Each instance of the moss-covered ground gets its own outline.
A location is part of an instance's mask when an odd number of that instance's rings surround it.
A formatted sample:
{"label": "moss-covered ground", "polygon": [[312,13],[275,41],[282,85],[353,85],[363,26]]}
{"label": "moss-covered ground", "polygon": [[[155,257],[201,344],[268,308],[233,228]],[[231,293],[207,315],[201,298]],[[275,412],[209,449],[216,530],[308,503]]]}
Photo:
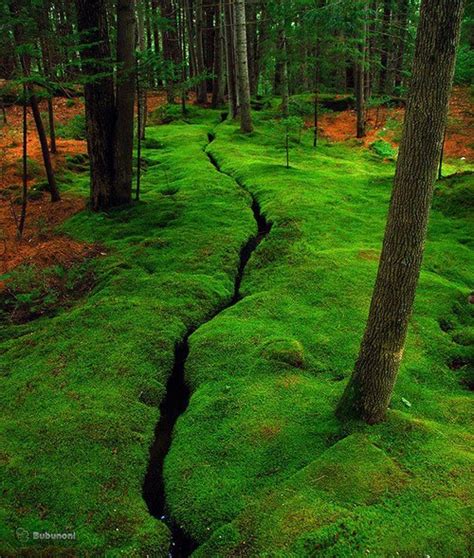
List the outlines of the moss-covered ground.
{"label": "moss-covered ground", "polygon": [[[470,557],[472,406],[472,378],[473,334],[472,305],[468,304],[472,266],[472,177],[468,175],[438,182],[422,274],[401,371],[386,422],[375,426],[338,423],[333,411],[352,368],[362,334],[376,272],[394,167],[367,149],[323,143],[314,151],[310,131],[303,133],[301,144],[293,144],[288,170],[280,130],[264,113],[259,113],[254,134],[244,138],[235,124],[218,124],[218,113],[196,111],[190,121],[149,128],[145,152],[144,200],[131,208],[100,216],[85,212],[68,221],[64,230],[82,240],[102,242],[108,253],[96,262],[98,282],[92,294],[67,311],[20,326],[3,325],[1,352],[4,464],[2,554],[36,553],[86,555],[167,556],[168,529],[149,515],[140,493],[160,400],[172,366],[174,345],[192,328],[204,323],[191,335],[185,373],[193,393],[188,409],[178,420],[172,447],[165,463],[165,487],[171,515],[199,544],[196,557],[262,556],[283,557],[405,556]],[[241,286],[242,300],[208,320],[231,299],[240,249],[256,227],[246,194],[231,177],[217,172],[203,152],[211,129],[217,137],[207,148],[221,169],[252,193],[273,229],[249,259]],[[18,541],[16,528],[51,532],[76,531],[77,540],[46,546],[44,542]],[[73,180],[71,190],[84,190],[87,176]]]}

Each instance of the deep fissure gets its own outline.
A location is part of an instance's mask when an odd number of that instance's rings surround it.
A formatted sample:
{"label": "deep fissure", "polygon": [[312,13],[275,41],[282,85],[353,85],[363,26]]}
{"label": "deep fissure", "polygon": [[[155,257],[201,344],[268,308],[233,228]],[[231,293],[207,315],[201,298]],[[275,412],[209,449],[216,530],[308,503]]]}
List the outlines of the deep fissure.
{"label": "deep fissure", "polygon": [[[197,548],[197,543],[186,534],[182,527],[176,524],[168,514],[165,493],[163,473],[164,461],[171,446],[173,430],[177,420],[184,413],[188,406],[191,394],[185,379],[185,367],[189,352],[189,338],[198,328],[194,327],[188,330],[182,340],[175,346],[174,363],[173,368],[167,382],[165,395],[159,407],[160,411],[160,418],[155,428],[155,433],[143,486],[143,496],[151,515],[167,524],[171,532],[171,545],[169,551],[169,558],[186,558]],[[209,161],[217,171],[230,177],[241,188],[248,192],[252,200],[251,208],[257,225],[257,234],[250,237],[241,249],[238,268],[234,283],[234,292],[229,302],[215,311],[212,316],[201,323],[199,327],[212,320],[224,310],[234,305],[241,299],[240,288],[246,266],[252,254],[260,243],[270,232],[272,223],[266,220],[255,197],[246,189],[244,185],[229,174],[222,171],[217,161],[213,155],[204,149]],[[215,138],[214,134],[208,133],[208,146]]]}

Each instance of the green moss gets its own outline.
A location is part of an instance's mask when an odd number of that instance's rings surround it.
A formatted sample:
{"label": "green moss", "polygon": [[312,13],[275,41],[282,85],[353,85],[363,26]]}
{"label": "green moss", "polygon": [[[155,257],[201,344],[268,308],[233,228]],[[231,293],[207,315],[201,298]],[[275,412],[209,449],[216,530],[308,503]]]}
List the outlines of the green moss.
{"label": "green moss", "polygon": [[[2,392],[3,480],[2,553],[44,551],[44,543],[31,540],[23,544],[14,534],[19,526],[30,531],[76,532],[75,552],[80,554],[140,556],[150,553],[167,556],[168,528],[149,516],[141,491],[160,400],[174,359],[174,347],[188,329],[197,325],[231,297],[241,246],[253,232],[255,225],[247,199],[231,179],[216,172],[201,149],[206,143],[209,123],[195,126],[179,126],[160,131],[148,130],[148,136],[165,144],[165,150],[145,150],[146,157],[161,162],[143,177],[143,201],[127,209],[111,211],[107,214],[80,213],[67,222],[63,230],[81,240],[104,244],[108,255],[96,259],[96,286],[88,298],[53,318],[33,320],[23,331],[12,325],[2,327],[1,370],[4,381]],[[72,192],[87,191],[87,178],[76,177],[68,185]],[[50,555],[59,555],[67,542],[51,545]],[[165,184],[177,190],[173,198],[160,193]]]}
{"label": "green moss", "polygon": [[[461,347],[439,325],[444,318],[453,324],[453,332],[473,324],[467,301],[472,253],[467,244],[469,221],[460,215],[455,223],[440,211],[433,210],[425,261],[403,363],[386,425],[359,428],[362,432],[348,436],[332,415],[357,354],[375,278],[394,166],[380,163],[367,151],[323,143],[313,151],[310,132],[303,134],[302,143],[294,149],[290,171],[282,166],[280,141],[263,113],[252,136],[243,136],[228,122],[217,128],[217,139],[208,147],[223,170],[242,182],[257,199],[266,218],[274,223],[271,232],[250,259],[241,288],[245,298],[192,334],[186,372],[194,391],[190,407],[178,422],[175,439],[165,466],[168,500],[175,519],[202,544],[197,556],[355,556],[369,551],[376,556],[408,555],[468,555],[469,523],[466,508],[468,482],[461,472],[469,461],[467,432],[469,395],[459,376],[448,366]],[[461,349],[473,352],[471,344]]]}
{"label": "green moss", "polygon": [[395,160],[397,151],[391,144],[383,140],[377,140],[370,145],[371,149],[378,155],[384,159]]}
{"label": "green moss", "polygon": [[[147,165],[141,203],[102,215],[84,212],[71,219],[63,229],[81,240],[104,242],[108,255],[97,259],[97,283],[91,296],[56,317],[5,328],[0,332],[5,388],[2,392],[5,480],[2,538],[5,552],[38,551],[34,543],[19,545],[14,529],[77,530],[77,554],[167,555],[167,529],[149,516],[140,492],[160,400],[173,362],[174,345],[194,326],[185,373],[192,390],[190,406],[178,421],[165,467],[166,494],[171,516],[201,544],[195,556],[329,557],[360,556],[469,556],[471,485],[465,472],[472,463],[468,425],[472,419],[472,397],[463,381],[465,371],[450,369],[453,359],[472,356],[472,306],[466,301],[471,288],[472,234],[467,214],[458,208],[468,178],[458,176],[440,184],[438,198],[449,196],[447,205],[435,201],[418,292],[402,366],[387,421],[377,426],[341,425],[333,414],[357,354],[376,273],[394,168],[364,149],[322,142],[314,151],[310,129],[292,149],[292,169],[284,168],[281,141],[269,119],[273,110],[255,115],[256,132],[244,137],[234,122],[217,125],[220,113],[196,109],[187,121],[149,129],[144,155]],[[272,228],[247,264],[241,287],[242,301],[209,319],[231,299],[241,246],[256,229],[247,194],[230,178],[216,172],[202,151],[213,128],[218,138],[207,148],[223,169],[253,193]],[[87,175],[65,174],[65,190],[87,193]]]}

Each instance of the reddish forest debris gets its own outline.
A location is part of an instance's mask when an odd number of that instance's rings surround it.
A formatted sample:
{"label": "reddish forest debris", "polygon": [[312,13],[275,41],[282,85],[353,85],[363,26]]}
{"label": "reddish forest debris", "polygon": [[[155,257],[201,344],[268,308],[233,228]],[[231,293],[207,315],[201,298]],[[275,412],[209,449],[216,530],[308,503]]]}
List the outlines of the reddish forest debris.
{"label": "reddish forest debris", "polygon": [[[19,186],[22,182],[20,161],[22,156],[22,143],[21,130],[22,108],[16,105],[6,108],[7,124],[3,124],[0,139],[0,273],[5,273],[25,262],[33,263],[41,268],[57,265],[68,266],[90,256],[96,248],[55,232],[57,226],[76,213],[84,209],[86,205],[85,199],[63,194],[61,201],[51,204],[46,191],[40,200],[29,200],[28,205],[25,231],[22,240],[18,239],[13,210],[19,215],[19,205],[12,204],[14,191],[9,189],[13,186]],[[84,111],[83,99],[75,97],[72,104],[66,97],[54,98],[54,109],[55,121],[64,124]],[[53,165],[56,170],[64,164],[66,157],[84,153],[87,149],[85,141],[56,138],[58,154],[51,154]],[[44,178],[41,149],[32,117],[29,113],[28,157],[37,162],[42,174],[38,178]],[[166,102],[166,94],[156,93],[148,96],[148,109],[150,113]],[[41,101],[41,112],[47,112],[46,101]],[[27,181],[30,189],[35,183],[35,177]],[[0,290],[4,287],[0,281]]]}
{"label": "reddish forest debris", "polygon": [[[451,96],[446,139],[445,144],[445,157],[458,158],[464,157],[470,161],[474,161],[474,115],[469,90],[461,87],[455,87]],[[396,147],[398,146],[398,138],[401,134],[401,127],[404,115],[404,108],[369,108],[367,112],[367,135],[359,141],[366,147],[378,139],[383,139]],[[320,129],[323,136],[332,141],[341,142],[355,138],[356,122],[356,113],[352,110],[337,113],[323,114],[320,118]],[[388,119],[399,122],[399,129],[395,131],[390,129],[384,129]],[[307,125],[312,126],[312,120],[308,119]]]}

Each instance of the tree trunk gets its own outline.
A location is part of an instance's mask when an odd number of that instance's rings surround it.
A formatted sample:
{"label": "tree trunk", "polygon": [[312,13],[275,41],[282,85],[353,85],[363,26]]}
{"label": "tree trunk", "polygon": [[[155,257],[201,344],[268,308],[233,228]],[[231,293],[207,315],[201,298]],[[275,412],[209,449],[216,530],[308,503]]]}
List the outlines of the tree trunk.
{"label": "tree trunk", "polygon": [[48,189],[50,193],[52,202],[60,201],[60,195],[57,187],[48,146],[47,138],[40,112],[39,105],[37,98],[34,94],[30,92],[30,103],[37,130],[42,152],[43,160],[48,182]]}
{"label": "tree trunk", "polygon": [[225,40],[223,32],[223,27],[221,5],[221,0],[218,5],[216,16],[216,23],[217,29],[215,35],[215,45],[214,68],[215,79],[213,83],[212,102],[212,107],[215,108],[223,105],[225,100],[225,67],[224,58]]}
{"label": "tree trunk", "polygon": [[27,134],[28,134],[27,111],[27,88],[25,83],[23,86],[23,96],[22,119],[22,172],[22,201],[20,219],[18,225],[18,235],[21,239],[23,233],[26,219],[26,215],[28,198],[28,163],[27,152],[28,139]]}
{"label": "tree trunk", "polygon": [[356,105],[357,123],[356,138],[363,138],[366,134],[366,116],[365,87],[366,71],[365,67],[366,57],[366,43],[367,27],[366,18],[367,10],[365,10],[362,23],[362,38],[359,44],[359,53],[356,65],[356,74],[355,93]]}
{"label": "tree trunk", "polygon": [[[41,117],[38,100],[30,85],[27,84],[26,91],[28,93],[30,104],[35,122],[42,152],[43,160],[48,182],[48,189],[50,193],[52,202],[56,202],[60,200],[60,196],[56,183],[50,156],[46,134]],[[14,28],[15,43],[19,46],[27,44],[26,41],[24,26],[20,18],[23,6],[21,1],[17,1],[12,7],[18,20]],[[27,52],[23,52],[20,56],[20,62],[23,75],[26,78],[30,76],[31,58]]]}
{"label": "tree trunk", "polygon": [[[140,67],[140,58],[137,61],[137,73],[136,77],[137,87],[137,106],[139,121],[140,123],[137,127],[137,135],[140,140],[145,140],[145,133],[147,114],[147,93],[145,76]],[[137,6],[137,38],[138,46],[141,56],[145,53],[146,49],[145,40],[145,17],[144,4],[140,1]]]}
{"label": "tree trunk", "polygon": [[288,56],[287,41],[285,29],[285,22],[283,22],[283,26],[281,35],[282,41],[280,46],[282,59],[281,62],[281,86],[282,108],[282,113],[284,118],[289,118],[289,87],[288,64]]}
{"label": "tree trunk", "polygon": [[256,73],[257,34],[257,20],[256,16],[257,12],[257,1],[248,2],[246,13],[247,17],[247,37],[248,59],[249,72],[250,92],[253,97],[257,94],[258,84],[258,80],[255,79]]}
{"label": "tree trunk", "polygon": [[112,204],[117,205],[127,204],[131,202],[133,163],[134,104],[136,84],[135,79],[135,27],[134,0],[117,0],[117,56],[118,68],[116,74],[116,116],[115,139],[115,175]]}
{"label": "tree trunk", "polygon": [[389,57],[391,46],[391,40],[390,33],[392,13],[391,6],[393,0],[384,0],[384,4],[382,24],[382,33],[381,38],[382,44],[381,48],[380,63],[379,88],[379,93],[384,94],[387,90],[387,78],[389,61]]}
{"label": "tree trunk", "polygon": [[167,19],[166,29],[162,32],[163,48],[163,56],[167,64],[167,71],[166,84],[168,103],[175,103],[175,88],[174,83],[176,78],[176,74],[180,61],[179,45],[177,31],[176,13],[171,0],[161,0],[161,16]]}
{"label": "tree trunk", "polygon": [[50,137],[50,149],[51,153],[56,154],[57,152],[56,137],[55,130],[54,115],[53,100],[50,96],[47,101],[48,107],[48,117]]}
{"label": "tree trunk", "polygon": [[91,176],[91,208],[95,211],[107,209],[111,206],[112,188],[114,181],[114,143],[115,121],[115,100],[112,73],[104,74],[102,61],[110,58],[110,49],[106,16],[106,0],[75,0],[76,6],[79,32],[84,36],[83,42],[89,45],[81,50],[83,72],[86,77],[84,88],[87,139]]}
{"label": "tree trunk", "polygon": [[238,72],[238,84],[240,109],[241,131],[245,133],[251,133],[253,130],[253,126],[251,114],[250,89],[248,67],[247,44],[246,23],[245,4],[245,0],[235,0],[236,40],[236,53]]}
{"label": "tree trunk", "polygon": [[398,5],[398,11],[397,22],[398,20],[397,47],[395,57],[395,66],[394,70],[395,74],[395,88],[397,89],[396,93],[400,94],[399,90],[402,85],[403,77],[404,52],[407,32],[408,10],[408,0],[399,0]]}
{"label": "tree trunk", "polygon": [[[203,30],[204,26],[204,21],[203,0],[197,0],[196,13],[196,50],[197,72],[202,76],[206,71],[204,60]],[[197,86],[197,102],[204,105],[207,101],[207,86],[206,79],[201,78]]]}
{"label": "tree trunk", "polygon": [[380,262],[367,324],[355,369],[338,407],[338,416],[361,418],[370,424],[383,420],[389,404],[403,352],[407,329],[421,266],[429,212],[445,126],[464,0],[422,0],[414,59],[412,80],[408,97],[402,138]]}
{"label": "tree trunk", "polygon": [[237,114],[237,93],[235,56],[233,15],[233,6],[228,0],[223,0],[224,19],[226,63],[229,107],[229,118],[232,119],[236,118]]}

